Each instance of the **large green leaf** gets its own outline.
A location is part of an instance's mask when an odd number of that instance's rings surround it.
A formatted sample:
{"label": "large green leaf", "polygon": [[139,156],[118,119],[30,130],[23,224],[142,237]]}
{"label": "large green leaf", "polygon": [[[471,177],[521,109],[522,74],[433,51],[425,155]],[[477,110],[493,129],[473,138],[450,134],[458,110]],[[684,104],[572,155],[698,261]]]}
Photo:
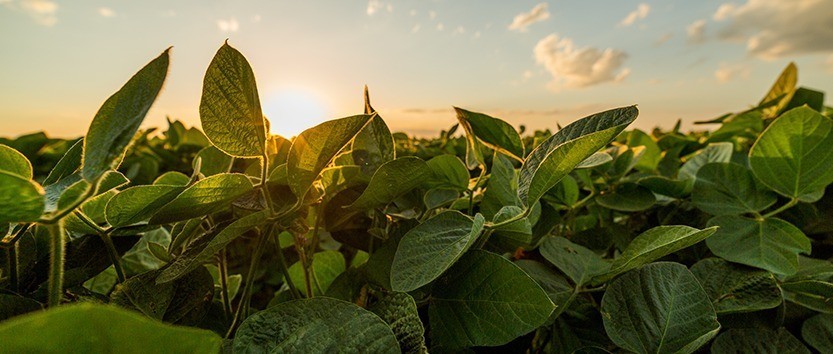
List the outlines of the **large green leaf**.
{"label": "large green leaf", "polygon": [[349,117],[328,121],[306,130],[295,138],[290,149],[286,167],[289,186],[294,194],[301,200],[325,167],[331,162],[338,152],[342,150],[371,119],[372,115],[358,115]]}
{"label": "large green leaf", "polygon": [[789,301],[818,312],[833,314],[833,284],[832,279],[824,280],[811,280],[807,280],[791,281],[787,280],[782,283],[781,287],[784,291],[784,297]]}
{"label": "large green leaf", "polygon": [[480,204],[480,212],[489,220],[493,220],[495,215],[503,208],[507,206],[521,206],[522,203],[517,195],[518,185],[518,177],[512,162],[504,154],[495,154],[492,161],[492,165],[487,186]]}
{"label": "large green leaf", "polygon": [[424,333],[424,328],[419,316],[417,306],[414,299],[409,294],[393,292],[385,295],[377,302],[369,306],[368,309],[380,317],[389,325],[396,336],[400,346],[402,353],[411,354],[423,354],[428,352],[426,347]]}
{"label": "large green leaf", "polygon": [[42,187],[32,180],[4,171],[0,171],[0,224],[22,222],[36,222],[44,211],[45,205],[45,192]]}
{"label": "large green leaf", "polygon": [[829,167],[833,164],[833,121],[808,107],[799,107],[785,113],[778,118],[762,133],[749,152],[749,164],[754,174],[766,185],[782,195],[808,202],[815,202],[820,196],[820,192],[833,181],[833,169]]}
{"label": "large green leaf", "polygon": [[520,171],[518,194],[525,206],[530,206],[540,199],[548,190],[554,186],[577,165],[610,142],[631,123],[636,119],[638,112],[636,106],[631,106],[598,113],[581,119],[568,125],[538,145],[527,157]]}
{"label": "large green leaf", "polygon": [[715,311],[709,298],[695,277],[685,266],[676,263],[658,262],[627,273],[612,282],[603,296],[601,310],[605,329],[612,342],[629,351],[637,353],[692,353],[716,335],[720,328]]}
{"label": "large green leaf", "polygon": [[509,154],[519,160],[523,160],[524,147],[520,136],[514,128],[503,120],[480,113],[472,112],[459,108],[455,107],[456,114],[458,119],[465,129],[467,134],[471,133],[478,139],[487,146],[493,149]]}
{"label": "large green leaf", "polygon": [[630,147],[644,146],[645,150],[641,157],[635,166],[636,169],[649,172],[655,170],[662,157],[662,151],[652,136],[638,129],[634,129],[628,136],[627,143]]}
{"label": "large green leaf", "polygon": [[203,130],[213,145],[229,155],[239,157],[263,157],[266,146],[266,123],[261,108],[254,74],[248,62],[240,52],[225,43],[217,52],[209,65],[204,77],[203,88],[199,111]]}
{"label": "large green leaf", "polygon": [[247,176],[240,174],[219,174],[199,181],[186,189],[173,200],[157,211],[150,219],[150,224],[165,224],[185,220],[210,214],[228,208],[232,201],[250,192],[254,187]]}
{"label": "large green leaf", "polygon": [[427,183],[433,187],[445,187],[452,188],[459,191],[464,191],[468,188],[469,180],[469,173],[464,162],[454,155],[446,154],[442,154],[434,157],[427,161],[427,165],[433,173],[433,179]]}
{"label": "large green leaf", "polygon": [[811,242],[798,228],[787,222],[779,219],[769,218],[759,220],[737,216],[719,216],[709,220],[708,226],[719,226],[718,230],[713,237],[709,238],[706,242],[709,248],[715,255],[730,261],[764,269],[777,274],[789,275],[796,273],[799,253],[809,253],[811,249]]}
{"label": "large green leaf", "polygon": [[221,173],[227,173],[231,168],[234,158],[226,154],[221,150],[214,146],[207,146],[198,152],[194,159],[195,164],[197,159],[200,159],[200,173],[207,177]]}
{"label": "large green leaf", "polygon": [[32,179],[33,175],[33,169],[31,164],[25,155],[24,155],[15,149],[6,145],[0,144],[0,171],[2,171],[17,175],[26,179]]}
{"label": "large green leaf", "polygon": [[526,259],[520,259],[514,263],[523,270],[528,275],[537,282],[548,295],[556,307],[554,312],[551,314],[551,318],[556,317],[565,311],[570,301],[572,301],[575,291],[574,286],[570,284],[568,280],[552,268],[538,262]]}
{"label": "large green leaf", "polygon": [[159,93],[166,78],[169,62],[169,51],[168,49],[138,72],[117,92],[107,99],[96,114],[91,124],[84,140],[83,151],[83,168],[82,172],[84,179],[91,182],[97,179],[105,172],[114,168],[120,163],[126,148],[133,138],[146,115]]}
{"label": "large green leaf", "polygon": [[[351,153],[354,163],[360,167],[363,174],[367,177],[372,176],[377,169],[383,164],[395,158],[395,144],[391,132],[381,116],[375,115],[371,120],[356,136],[353,142]],[[375,113],[372,111],[365,111],[365,115]]]}
{"label": "large green leaf", "polygon": [[539,249],[542,256],[548,261],[554,265],[572,280],[578,286],[582,286],[588,282],[592,277],[608,272],[610,268],[610,264],[603,260],[601,256],[582,246],[574,243],[563,237],[548,237],[542,244]]}
{"label": "large green leaf", "polygon": [[632,240],[628,246],[619,257],[614,260],[609,272],[594,279],[594,283],[600,283],[609,279],[616,275],[621,274],[649,263],[668,255],[691,246],[702,241],[715,234],[718,228],[712,227],[701,230],[686,226],[676,225],[674,226],[658,226],[644,232]]}
{"label": "large green leaf", "polygon": [[694,181],[701,167],[702,167],[710,163],[727,163],[730,161],[734,147],[732,143],[724,142],[719,143],[712,143],[688,159],[680,168],[678,172],[678,179]]}
{"label": "large green leaf", "polygon": [[805,341],[821,353],[828,353],[833,352],[833,315],[827,314],[819,314],[805,321],[800,332]]}
{"label": "large green leaf", "polygon": [[105,213],[107,222],[114,227],[122,227],[148,220],[156,211],[176,198],[187,187],[172,185],[143,185],[128,188],[112,197],[107,204]]}
{"label": "large green leaf", "polygon": [[810,351],[794,336],[790,332],[783,328],[772,330],[761,328],[736,328],[727,331],[718,336],[712,344],[711,350],[711,354],[752,353],[802,354],[810,354]]}
{"label": "large green leaf", "polygon": [[632,212],[641,211],[649,208],[656,203],[656,198],[651,190],[646,187],[633,183],[622,183],[599,195],[595,199],[599,205],[609,209],[626,212]]}
{"label": "large green leaf", "polygon": [[692,193],[692,203],[698,208],[712,215],[736,215],[746,213],[758,212],[772,206],[776,201],[776,196],[758,183],[748,169],[743,166],[731,163],[709,163],[699,169]]}
{"label": "large green leaf", "polygon": [[75,173],[82,166],[83,140],[80,139],[73,143],[64,155],[55,165],[48,175],[43,181],[43,185],[46,186],[50,185],[62,180],[66,177]]}
{"label": "large green leaf", "polygon": [[205,267],[195,269],[175,282],[159,284],[155,280],[160,273],[160,269],[144,273],[128,279],[117,287],[110,295],[111,303],[130,309],[134,309],[152,318],[172,323],[192,323],[204,316],[207,310],[214,293],[213,277]]}
{"label": "large green leaf", "polygon": [[214,255],[236,238],[246,232],[265,223],[268,217],[268,211],[264,210],[240,218],[230,224],[218,232],[214,232],[210,231],[192,242],[180,256],[178,256],[170,266],[166,267],[157,279],[157,283],[163,283],[175,280],[203,264],[211,260]]}
{"label": "large green leaf", "polygon": [[749,312],[777,307],[783,302],[783,297],[773,274],[765,271],[728,262],[718,258],[708,258],[698,262],[692,266],[691,271],[698,279],[712,301],[717,313],[728,313]]}
{"label": "large green leaf", "polygon": [[401,157],[384,164],[375,172],[367,187],[359,197],[348,207],[356,209],[367,209],[386,205],[398,197],[406,193],[420,185],[431,175],[431,171],[425,161],[417,157]]}
{"label": "large green leaf", "polygon": [[554,305],[544,290],[520,268],[502,257],[482,250],[475,250],[465,256],[441,278],[436,283],[430,298],[429,311],[432,345],[452,350],[473,346],[496,346],[508,343],[517,337],[530,332],[544,323],[553,311]]}
{"label": "large green leaf", "polygon": [[396,337],[389,326],[375,314],[349,302],[323,297],[284,302],[248,317],[240,326],[234,338],[233,347],[235,353],[343,353],[347,352],[366,353],[399,353],[400,349]]}
{"label": "large green leaf", "polygon": [[400,241],[391,266],[391,285],[394,291],[406,292],[414,290],[427,284],[439,277],[461,257],[477,239],[483,228],[485,221],[480,213],[473,219],[457,211],[446,211],[431,218],[407,232]]}
{"label": "large green leaf", "polygon": [[66,306],[13,319],[0,325],[0,335],[3,339],[2,350],[11,353],[152,353],[219,353],[222,340],[218,335],[206,330],[166,325],[130,311],[111,306],[88,303]]}

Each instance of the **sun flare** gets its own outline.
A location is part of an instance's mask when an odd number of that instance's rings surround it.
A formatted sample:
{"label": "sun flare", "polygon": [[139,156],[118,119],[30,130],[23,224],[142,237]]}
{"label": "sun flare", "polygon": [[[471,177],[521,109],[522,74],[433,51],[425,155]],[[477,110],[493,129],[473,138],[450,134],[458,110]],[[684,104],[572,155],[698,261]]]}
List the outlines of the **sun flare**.
{"label": "sun flare", "polygon": [[279,89],[273,92],[268,95],[263,106],[264,113],[271,123],[271,133],[280,135],[289,138],[297,135],[305,130],[318,124],[328,119],[328,110],[326,106],[316,94],[308,90],[296,88]]}

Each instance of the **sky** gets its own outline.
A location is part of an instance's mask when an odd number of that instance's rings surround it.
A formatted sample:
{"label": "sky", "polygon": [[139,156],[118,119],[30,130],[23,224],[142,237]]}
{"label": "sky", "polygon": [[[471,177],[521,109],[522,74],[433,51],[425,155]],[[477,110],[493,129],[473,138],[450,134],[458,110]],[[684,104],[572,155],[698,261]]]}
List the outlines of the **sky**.
{"label": "sky", "polygon": [[757,103],[790,60],[799,66],[799,85],[833,93],[833,0],[716,0],[616,1],[333,0],[329,1],[131,0],[0,0],[0,137],[43,130],[56,137],[83,136],[100,105],[146,63],[173,45],[171,66],[164,89],[145,120],[144,127],[166,126],[166,116],[198,127],[202,77],[214,54],[226,39],[247,57],[255,73],[264,113],[270,119],[273,132],[290,136],[325,120],[363,113],[362,88],[369,85],[373,105],[393,130],[428,137],[456,123],[452,106],[485,113],[531,129],[553,128],[598,111],[638,103],[641,113],[635,124],[636,128],[671,127],[679,117],[689,129],[693,121],[707,119]]}

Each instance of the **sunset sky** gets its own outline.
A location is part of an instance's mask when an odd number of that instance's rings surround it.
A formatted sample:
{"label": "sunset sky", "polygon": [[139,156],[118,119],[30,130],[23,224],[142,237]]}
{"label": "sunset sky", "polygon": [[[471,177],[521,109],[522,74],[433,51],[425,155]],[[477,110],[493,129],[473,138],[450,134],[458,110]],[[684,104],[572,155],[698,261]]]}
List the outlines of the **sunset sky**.
{"label": "sunset sky", "polygon": [[572,1],[484,1],[462,0],[405,1],[196,1],[126,1],[0,0],[0,137],[42,130],[59,137],[82,136],[101,103],[147,62],[172,45],[172,64],[165,88],[145,121],[145,127],[164,126],[166,115],[197,126],[202,77],[213,55],[226,38],[248,58],[255,72],[264,110],[277,134],[292,135],[323,120],[362,113],[362,86],[369,85],[374,105],[393,130],[426,136],[455,124],[452,105],[490,114],[530,128],[554,127],[603,109],[637,103],[641,111],[636,127],[672,126],[678,117],[688,123],[741,109],[760,100],[783,67],[792,60],[799,65],[799,84],[833,93],[833,0]]}

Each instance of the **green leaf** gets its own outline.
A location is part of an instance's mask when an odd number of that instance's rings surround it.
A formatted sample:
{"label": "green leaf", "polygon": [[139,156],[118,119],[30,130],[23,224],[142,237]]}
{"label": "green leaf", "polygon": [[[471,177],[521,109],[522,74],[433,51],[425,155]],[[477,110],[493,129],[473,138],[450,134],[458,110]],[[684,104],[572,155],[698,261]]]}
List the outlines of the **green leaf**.
{"label": "green leaf", "polygon": [[[355,164],[361,167],[362,173],[367,177],[371,177],[381,165],[395,159],[395,144],[391,133],[388,127],[384,121],[379,115],[375,115],[371,120],[358,134],[353,141],[351,155]],[[375,113],[366,111],[365,114],[370,114]]]}
{"label": "green leaf", "polygon": [[199,151],[194,158],[195,163],[197,158],[201,160],[200,171],[204,176],[210,176],[222,173],[227,173],[231,168],[233,162],[233,158],[214,146],[208,146]]}
{"label": "green leaf", "polygon": [[154,270],[128,279],[116,288],[110,296],[111,303],[140,312],[149,317],[159,320],[175,323],[187,318],[189,313],[205,313],[208,303],[213,297],[214,289],[213,280],[210,273],[202,267],[195,269],[175,282],[162,284],[155,282],[162,270]]}
{"label": "green leaf", "polygon": [[582,246],[574,243],[563,237],[548,237],[542,244],[539,249],[542,256],[566,275],[579,287],[584,285],[593,277],[608,272],[610,268],[610,264],[604,261],[601,256]]}
{"label": "green leaf", "polygon": [[[310,270],[315,278],[312,286],[313,292],[316,296],[324,294],[338,275],[344,272],[346,268],[345,260],[342,254],[337,251],[322,251],[314,254],[313,261]],[[305,282],[303,266],[300,261],[289,267],[288,271],[291,280],[297,289],[305,289]]]}
{"label": "green leaf", "polygon": [[400,241],[391,266],[391,286],[394,291],[407,292],[417,289],[431,282],[440,276],[460,258],[471,246],[477,239],[483,228],[485,221],[482,215],[478,214],[473,220],[469,217],[457,211],[445,211],[431,218],[407,232]]}
{"label": "green leaf", "polygon": [[165,224],[185,220],[210,214],[228,208],[231,202],[253,190],[253,185],[247,176],[240,174],[220,174],[201,180],[187,188],[172,201],[157,211],[150,219],[149,224]]}
{"label": "green leaf", "polygon": [[796,338],[788,331],[782,327],[775,331],[762,328],[740,328],[736,329],[731,329],[718,336],[713,343],[711,349],[711,354],[746,353],[767,353],[790,354],[810,354],[810,351]]}
{"label": "green leaf", "polygon": [[820,197],[818,193],[833,181],[833,171],[830,167],[833,163],[833,121],[807,107],[799,107],[783,114],[778,118],[762,133],[749,152],[749,164],[754,174],[768,187],[785,196],[812,203]]}
{"label": "green leaf", "polygon": [[319,353],[335,353],[347,351],[361,353],[399,353],[400,349],[396,337],[389,326],[375,314],[349,302],[323,297],[318,297],[313,299],[297,300],[281,303],[248,317],[240,326],[234,338],[233,349],[235,353],[281,353],[290,352]]}
{"label": "green leaf", "polygon": [[619,257],[614,260],[609,273],[594,279],[594,283],[600,283],[613,277],[654,261],[668,255],[696,244],[713,235],[719,229],[712,227],[701,230],[686,226],[677,225],[673,226],[658,226],[644,232],[632,240],[628,246]]}
{"label": "green leaf", "polygon": [[833,352],[833,315],[827,314],[820,314],[806,320],[802,326],[801,330],[801,334],[804,340],[814,348],[821,353],[828,353]]}
{"label": "green leaf", "polygon": [[730,161],[734,147],[732,143],[726,142],[719,143],[714,143],[710,144],[705,148],[701,150],[695,155],[687,160],[683,165],[678,172],[678,180],[695,180],[700,168],[705,165],[711,163],[727,163]]}
{"label": "green leaf", "polygon": [[24,155],[15,149],[6,145],[0,144],[0,170],[12,174],[17,175],[25,179],[33,179],[33,169],[31,164],[25,155]]}
{"label": "green leaf", "polygon": [[82,162],[83,144],[83,140],[79,139],[69,148],[61,159],[55,165],[43,182],[43,186],[48,186],[56,183],[62,180],[66,177],[74,174],[81,166]]}
{"label": "green leaf", "polygon": [[480,204],[480,212],[489,220],[493,220],[496,214],[503,208],[507,206],[516,206],[520,207],[522,204],[517,194],[518,186],[518,177],[511,161],[504,154],[495,154],[492,161],[492,165],[487,186]]}
{"label": "green leaf", "polygon": [[263,225],[267,220],[269,215],[267,210],[263,210],[243,217],[238,219],[227,226],[220,231],[210,231],[191,242],[182,254],[178,256],[170,266],[166,267],[157,279],[157,283],[163,283],[175,280],[190,272],[205,263],[210,261],[214,255],[236,238],[246,232],[256,227]]}
{"label": "green leaf", "polygon": [[518,160],[523,160],[524,147],[520,135],[511,125],[500,119],[491,117],[481,113],[471,112],[460,108],[454,107],[457,115],[457,118],[468,134],[472,134],[484,144],[490,148],[508,154]]}
{"label": "green leaf", "polygon": [[190,178],[182,173],[174,171],[169,171],[164,173],[159,176],[153,181],[153,185],[162,185],[185,186],[190,183]]}
{"label": "green leaf", "polygon": [[764,98],[760,101],[759,106],[769,106],[763,110],[765,117],[774,117],[790,100],[796,88],[798,77],[797,67],[791,62],[782,72],[779,77],[770,89]]}
{"label": "green leaf", "polygon": [[165,353],[219,353],[222,340],[218,335],[206,330],[171,326],[147,318],[139,314],[112,306],[88,303],[65,306],[16,318],[0,324],[0,335],[3,339],[3,350],[13,353],[103,353],[111,352],[124,353],[146,353],[150,352]]}
{"label": "green leaf", "polygon": [[613,140],[617,135],[636,119],[638,112],[636,106],[631,106],[598,113],[581,119],[563,128],[536,147],[527,157],[520,171],[518,194],[525,206],[530,206],[540,199],[548,190],[554,186],[580,163]]}
{"label": "green leaf", "polygon": [[267,135],[265,118],[262,113],[254,74],[248,62],[242,54],[226,42],[217,52],[209,65],[204,77],[202,95],[199,110],[203,130],[212,144],[227,154],[236,157],[259,157],[264,155]]}
{"label": "green leaf", "polygon": [[0,294],[0,321],[5,321],[13,317],[36,311],[42,310],[42,305],[36,301],[22,296],[7,294]]}
{"label": "green leaf", "polygon": [[301,200],[325,167],[331,162],[338,152],[342,150],[371,119],[372,115],[358,115],[349,117],[328,121],[306,130],[295,138],[290,149],[286,167],[289,186],[293,193]]}
{"label": "green leaf", "polygon": [[417,157],[401,157],[384,164],[378,169],[371,179],[367,187],[349,208],[358,209],[369,209],[374,207],[383,206],[420,185],[430,176],[431,172],[425,161]]}
{"label": "green leaf", "polygon": [[627,145],[631,147],[644,146],[645,150],[638,162],[636,163],[635,168],[639,170],[648,172],[656,170],[658,164],[662,157],[662,151],[652,136],[638,129],[635,129],[628,134]]}
{"label": "green leaf", "polygon": [[434,209],[451,204],[459,198],[460,194],[457,190],[453,189],[445,188],[439,187],[441,188],[434,188],[426,191],[423,197],[423,202],[428,210]]}
{"label": "green leaf", "polygon": [[554,305],[544,290],[519,267],[500,256],[481,250],[474,250],[466,255],[435,284],[429,303],[429,321],[431,329],[432,345],[451,350],[474,346],[496,346],[505,344],[520,336],[530,332],[544,323],[553,311]]}
{"label": "green leaf", "polygon": [[434,178],[428,184],[433,187],[448,187],[460,191],[465,191],[468,187],[470,176],[464,162],[454,155],[445,154],[436,156],[427,161],[428,166],[432,172]]}
{"label": "green leaf", "polygon": [[833,314],[833,283],[827,280],[802,280],[798,281],[785,281],[780,285],[784,292],[784,297],[789,301],[818,312]]}
{"label": "green leaf", "polygon": [[113,227],[121,227],[126,226],[147,220],[162,207],[175,199],[178,195],[184,191],[186,187],[173,185],[144,185],[127,188],[111,198],[107,204],[105,212],[107,222]]}
{"label": "green leaf", "polygon": [[618,346],[635,353],[692,353],[716,335],[720,328],[714,309],[708,296],[695,277],[685,266],[676,263],[658,262],[627,273],[613,281],[609,286],[602,299],[601,310],[605,330],[612,341]]}
{"label": "green leaf", "polygon": [[117,92],[107,99],[96,114],[91,124],[84,140],[83,151],[83,168],[82,172],[84,179],[91,182],[97,179],[105,172],[114,168],[120,163],[126,148],[133,138],[151,106],[157,97],[166,78],[169,61],[169,51],[168,49],[138,72]]}
{"label": "green leaf", "polygon": [[4,224],[22,222],[33,222],[38,220],[44,211],[45,205],[45,192],[43,188],[35,182],[27,178],[4,171],[0,171],[0,224]]}
{"label": "green leaf", "polygon": [[783,301],[783,297],[774,276],[768,272],[745,266],[734,264],[718,258],[708,258],[698,262],[692,266],[691,271],[698,279],[714,305],[716,314],[750,312],[778,307]]}
{"label": "green leaf", "polygon": [[776,196],[758,183],[748,169],[743,166],[731,163],[710,163],[705,165],[698,171],[692,194],[692,202],[696,207],[705,212],[716,216],[725,215],[735,215],[758,212],[772,206],[777,200]]}
{"label": "green leaf", "polygon": [[718,230],[713,237],[709,238],[706,242],[710,250],[716,255],[726,260],[767,270],[777,274],[788,275],[796,273],[798,265],[798,254],[802,252],[807,253],[811,251],[811,242],[798,228],[787,222],[779,219],[769,218],[758,220],[736,216],[719,216],[709,220],[708,226],[719,226]]}
{"label": "green leaf", "polygon": [[635,183],[622,183],[612,188],[612,190],[606,191],[595,197],[596,202],[601,206],[613,210],[628,212],[634,212],[648,209],[656,203],[656,198],[651,190]]}
{"label": "green leaf", "polygon": [[597,167],[605,164],[609,162],[613,161],[613,157],[606,152],[601,151],[593,154],[574,167],[577,169],[588,169]]}
{"label": "green leaf", "polygon": [[574,288],[563,276],[544,264],[534,261],[526,259],[516,260],[515,264],[523,270],[528,275],[537,282],[540,287],[547,293],[551,300],[556,306],[555,311],[551,314],[550,319],[554,318],[564,312],[573,298]]}
{"label": "green leaf", "polygon": [[415,354],[419,354],[428,353],[425,343],[424,332],[424,328],[419,316],[415,300],[408,294],[394,292],[383,296],[379,301],[369,306],[368,309],[377,315],[389,325],[396,336],[402,353]]}
{"label": "green leaf", "polygon": [[810,108],[820,112],[824,111],[824,93],[822,92],[802,87],[797,88],[787,104],[783,108],[780,112],[790,111],[788,110],[806,105]]}

